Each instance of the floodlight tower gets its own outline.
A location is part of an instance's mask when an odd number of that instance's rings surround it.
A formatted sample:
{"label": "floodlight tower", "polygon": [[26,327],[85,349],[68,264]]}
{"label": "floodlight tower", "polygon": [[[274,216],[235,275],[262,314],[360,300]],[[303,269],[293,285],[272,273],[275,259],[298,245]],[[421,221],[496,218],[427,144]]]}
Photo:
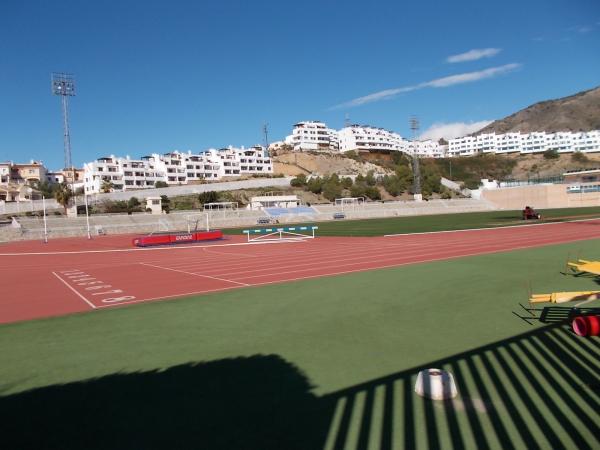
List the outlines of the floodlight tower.
{"label": "floodlight tower", "polygon": [[265,146],[265,150],[267,153],[269,149],[268,130],[268,123],[265,122],[263,125],[263,130]]}
{"label": "floodlight tower", "polygon": [[416,116],[412,116],[409,120],[410,127],[412,131],[413,147],[413,156],[412,154],[413,169],[414,187],[413,185],[414,197],[414,201],[422,201],[421,182],[421,177],[419,161],[417,151],[416,136],[419,129],[419,121]]}
{"label": "floodlight tower", "polygon": [[63,126],[64,132],[63,136],[64,144],[64,166],[66,170],[73,170],[73,183],[74,181],[74,169],[72,163],[72,158],[70,137],[69,128],[68,103],[68,97],[75,96],[75,86],[73,74],[61,73],[52,73],[51,78],[51,85],[53,94],[61,97],[63,117]]}

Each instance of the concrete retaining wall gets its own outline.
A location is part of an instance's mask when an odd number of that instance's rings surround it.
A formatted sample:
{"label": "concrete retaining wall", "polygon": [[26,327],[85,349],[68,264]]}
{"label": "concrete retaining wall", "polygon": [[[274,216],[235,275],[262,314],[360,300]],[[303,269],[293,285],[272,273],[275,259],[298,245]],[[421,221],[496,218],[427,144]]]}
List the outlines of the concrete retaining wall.
{"label": "concrete retaining wall", "polygon": [[578,207],[600,206],[600,193],[596,192],[588,193],[567,193],[567,185],[563,184],[544,184],[540,185],[524,186],[487,190],[482,190],[482,197],[501,209],[521,209],[528,205],[538,209],[549,208]]}

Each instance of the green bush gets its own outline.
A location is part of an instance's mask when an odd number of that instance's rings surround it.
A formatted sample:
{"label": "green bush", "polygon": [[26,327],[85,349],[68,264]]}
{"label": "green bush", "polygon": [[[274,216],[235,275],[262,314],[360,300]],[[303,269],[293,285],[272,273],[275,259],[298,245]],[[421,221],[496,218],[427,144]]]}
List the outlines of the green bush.
{"label": "green bush", "polygon": [[342,187],[340,184],[330,180],[323,185],[322,190],[322,194],[328,201],[333,201],[337,198],[342,198]]}
{"label": "green bush", "polygon": [[312,177],[307,183],[307,187],[309,191],[315,194],[319,194],[322,192],[323,184],[323,180],[319,177]]}
{"label": "green bush", "polygon": [[365,190],[365,194],[369,199],[374,200],[379,200],[381,199],[381,195],[379,190],[374,186],[367,186]]}
{"label": "green bush", "polygon": [[168,184],[166,182],[162,181],[157,181],[155,184],[155,188],[164,188],[168,187]]}
{"label": "green bush", "polygon": [[293,178],[290,183],[292,187],[302,187],[306,186],[307,182],[306,175],[304,174],[300,174]]}
{"label": "green bush", "polygon": [[389,194],[393,196],[397,196],[403,193],[406,189],[405,184],[401,181],[397,175],[386,175],[383,179],[382,184],[384,188]]}
{"label": "green bush", "polygon": [[543,155],[544,159],[550,160],[557,159],[559,158],[559,154],[557,150],[558,149],[549,149],[544,152],[543,151]]}
{"label": "green bush", "polygon": [[351,197],[365,197],[366,193],[365,192],[366,188],[364,184],[355,184],[351,187],[350,191]]}
{"label": "green bush", "polygon": [[203,204],[218,202],[219,198],[219,194],[217,192],[213,191],[209,191],[201,193],[198,196],[198,200],[201,205],[205,205]]}
{"label": "green bush", "polygon": [[346,157],[354,160],[358,160],[358,155],[355,150],[351,150],[344,153],[345,158]]}
{"label": "green bush", "polygon": [[575,162],[581,163],[585,163],[589,162],[589,158],[583,153],[579,151],[575,151],[571,156],[571,160]]}
{"label": "green bush", "polygon": [[134,209],[138,208],[142,205],[141,204],[137,197],[131,197],[128,201],[128,208],[133,210]]}
{"label": "green bush", "polygon": [[170,200],[167,195],[161,195],[161,208],[165,213],[169,213],[170,209]]}
{"label": "green bush", "polygon": [[375,186],[377,183],[376,179],[374,175],[374,171],[373,170],[369,170],[367,173],[367,175],[365,178],[366,184],[369,186]]}

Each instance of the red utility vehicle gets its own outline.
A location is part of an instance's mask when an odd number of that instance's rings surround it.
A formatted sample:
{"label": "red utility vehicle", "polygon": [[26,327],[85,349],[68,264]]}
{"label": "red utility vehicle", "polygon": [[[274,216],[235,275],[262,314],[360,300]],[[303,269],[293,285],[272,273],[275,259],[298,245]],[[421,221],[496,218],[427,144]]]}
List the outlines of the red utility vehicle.
{"label": "red utility vehicle", "polygon": [[542,218],[541,214],[537,213],[532,207],[528,206],[526,206],[524,210],[522,212],[522,220],[538,219],[538,220]]}

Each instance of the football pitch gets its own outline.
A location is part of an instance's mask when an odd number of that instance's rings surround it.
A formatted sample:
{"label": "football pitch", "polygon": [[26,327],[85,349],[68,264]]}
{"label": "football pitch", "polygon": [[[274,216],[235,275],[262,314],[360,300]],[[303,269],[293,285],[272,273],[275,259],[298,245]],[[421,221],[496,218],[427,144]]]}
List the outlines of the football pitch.
{"label": "football pitch", "polygon": [[[526,305],[529,285],[537,292],[597,289],[596,279],[561,275],[568,254],[594,259],[600,252],[600,239],[563,244],[227,291],[199,296],[0,326],[0,416],[6,448],[221,448],[226,449],[451,448],[593,448],[598,446],[600,393],[600,347],[598,338],[576,338],[564,323],[568,307],[547,304],[530,313],[519,305]],[[456,378],[459,396],[453,401],[435,402],[416,396],[413,391],[417,371],[431,366],[450,370]],[[599,300],[584,306],[599,307]]]}
{"label": "football pitch", "polygon": [[[541,221],[533,220],[525,221],[521,219],[522,212],[517,210],[507,210],[480,212],[395,217],[360,220],[347,220],[320,222],[318,235],[323,236],[378,236],[392,234],[418,233],[486,228],[495,228],[528,224],[543,223],[596,218],[600,217],[600,207],[585,207],[579,208],[536,209],[543,216]],[[225,234],[239,234],[241,229],[223,229]]]}

